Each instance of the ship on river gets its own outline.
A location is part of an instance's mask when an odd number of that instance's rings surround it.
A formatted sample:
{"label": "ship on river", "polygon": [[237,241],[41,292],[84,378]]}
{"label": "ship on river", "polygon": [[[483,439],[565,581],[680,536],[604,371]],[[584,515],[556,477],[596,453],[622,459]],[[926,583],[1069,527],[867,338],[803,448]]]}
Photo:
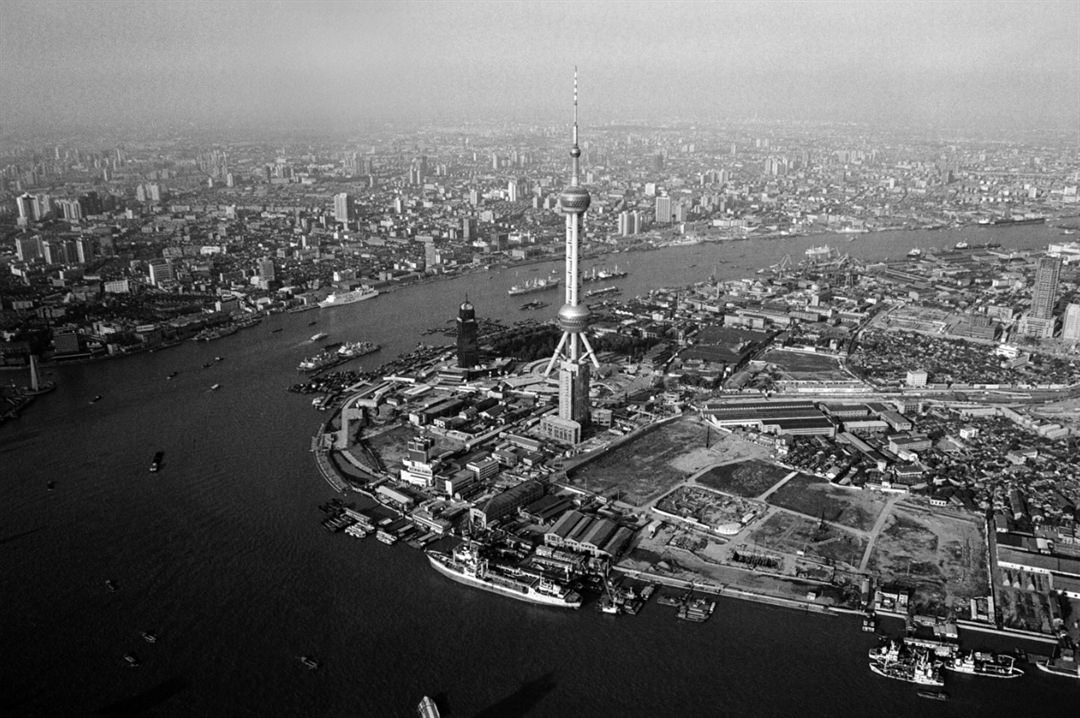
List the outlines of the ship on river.
{"label": "ship on river", "polygon": [[354,303],[371,299],[379,295],[379,291],[371,287],[366,287],[341,293],[333,293],[329,295],[317,305],[321,308],[340,306]]}
{"label": "ship on river", "polygon": [[473,543],[462,543],[450,554],[430,549],[426,551],[430,563],[435,570],[453,580],[463,584],[527,602],[556,607],[578,609],[583,600],[579,594],[558,582],[548,579],[515,574],[512,567],[487,560],[479,555],[479,548]]}
{"label": "ship on river", "polygon": [[1014,657],[1006,654],[995,654],[973,651],[959,654],[950,662],[945,663],[944,668],[954,672],[986,677],[1007,678],[1014,678],[1024,675],[1024,671],[1016,667]]}
{"label": "ship on river", "polygon": [[508,291],[509,295],[514,296],[550,290],[559,287],[561,282],[559,277],[552,275],[546,278],[539,278],[527,280],[523,283],[512,285]]}

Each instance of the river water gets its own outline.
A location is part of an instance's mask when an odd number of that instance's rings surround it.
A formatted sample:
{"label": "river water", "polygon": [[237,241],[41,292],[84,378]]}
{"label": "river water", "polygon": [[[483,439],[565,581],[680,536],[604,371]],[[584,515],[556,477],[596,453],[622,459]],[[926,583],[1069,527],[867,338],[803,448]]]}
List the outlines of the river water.
{"label": "river water", "polygon": [[[671,610],[651,603],[636,617],[613,618],[589,610],[565,612],[522,604],[452,583],[429,568],[421,552],[325,533],[317,506],[332,495],[308,454],[309,438],[322,418],[303,396],[287,393],[298,359],[313,352],[307,337],[322,330],[336,340],[371,339],[384,351],[353,363],[369,367],[425,340],[421,331],[451,319],[466,292],[481,316],[512,320],[553,316],[562,294],[535,295],[553,306],[527,315],[505,291],[513,283],[558,264],[483,273],[399,290],[369,302],[318,312],[273,316],[254,328],[209,344],[188,343],[162,352],[51,369],[60,387],[0,430],[0,607],[0,713],[12,715],[140,714],[170,716],[409,716],[423,694],[435,696],[444,715],[459,716],[793,716],[1015,715],[1036,707],[1042,715],[1065,715],[1080,695],[1080,684],[1033,671],[1017,681],[950,678],[950,702],[919,700],[912,686],[876,677],[867,670],[865,655],[875,638],[859,631],[858,621],[724,599],[708,624],[678,623]],[[700,245],[607,257],[629,271],[623,296],[703,280],[714,271],[733,278],[827,241],[862,258],[900,257],[909,248],[992,241],[1020,249],[1040,249],[1059,236],[1053,227],[1027,227],[885,234]],[[320,671],[308,671],[296,659],[306,653],[321,660]],[[159,474],[146,471],[158,449],[167,452]],[[134,651],[142,665],[127,669],[121,657]],[[160,636],[153,646],[139,636],[146,629]]]}

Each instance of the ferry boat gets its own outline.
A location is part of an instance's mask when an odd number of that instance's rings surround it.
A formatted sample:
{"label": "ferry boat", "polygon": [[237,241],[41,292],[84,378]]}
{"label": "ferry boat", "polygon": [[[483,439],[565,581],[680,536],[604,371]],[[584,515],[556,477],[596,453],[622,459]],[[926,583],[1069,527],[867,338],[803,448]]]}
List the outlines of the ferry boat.
{"label": "ferry boat", "polygon": [[154,455],[151,463],[149,469],[150,472],[158,472],[164,455],[164,451],[157,451]]}
{"label": "ferry boat", "polygon": [[553,274],[546,278],[538,278],[530,280],[520,284],[516,284],[510,287],[507,294],[514,296],[544,291],[557,288],[561,282],[560,278]]}
{"label": "ferry boat", "polygon": [[430,564],[440,573],[457,582],[527,602],[556,607],[576,609],[582,605],[581,595],[554,581],[542,578],[537,579],[522,575],[510,576],[507,567],[491,563],[480,556],[475,545],[466,543],[460,545],[450,554],[430,549],[426,551]]}
{"label": "ferry boat", "polygon": [[359,289],[349,291],[342,293],[332,293],[319,303],[320,308],[332,307],[350,304],[371,299],[379,295],[378,291],[371,287],[364,286]]}
{"label": "ferry boat", "polygon": [[328,337],[328,333],[320,332],[311,336],[309,341],[313,343],[317,342]]}
{"label": "ferry boat", "polygon": [[1013,656],[1002,654],[994,654],[979,652],[967,652],[956,656],[951,663],[947,662],[944,666],[946,670],[973,675],[1000,678],[1015,678],[1023,675],[1024,671],[1014,666],[1015,660]]}
{"label": "ferry boat", "polygon": [[434,700],[428,696],[424,696],[417,707],[418,718],[440,718],[440,713]]}

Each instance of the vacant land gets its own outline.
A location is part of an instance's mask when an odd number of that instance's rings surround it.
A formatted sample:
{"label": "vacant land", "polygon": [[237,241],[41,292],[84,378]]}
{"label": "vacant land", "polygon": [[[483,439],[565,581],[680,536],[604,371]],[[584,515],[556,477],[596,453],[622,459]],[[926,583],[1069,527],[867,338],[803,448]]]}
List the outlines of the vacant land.
{"label": "vacant land", "polygon": [[705,424],[693,417],[684,417],[649,430],[619,445],[593,460],[571,471],[568,478],[571,484],[602,495],[617,495],[623,501],[635,506],[641,506],[669,491],[691,473],[704,467],[716,460],[715,455],[703,448],[706,432]]}
{"label": "vacant land", "polygon": [[825,562],[853,568],[857,568],[865,550],[866,540],[844,530],[807,518],[797,516],[784,512],[777,512],[756,527],[749,537],[755,548],[796,556],[800,550],[808,557],[816,558]]}
{"label": "vacant land", "polygon": [[768,363],[774,365],[784,374],[794,379],[817,379],[824,380],[849,378],[841,370],[836,358],[814,354],[777,350],[772,350],[765,354],[763,360]]}
{"label": "vacant land", "polygon": [[870,531],[887,501],[882,495],[867,491],[858,491],[837,487],[815,477],[800,474],[794,477],[767,498],[767,502],[818,519],[822,519],[862,531]]}
{"label": "vacant land", "polygon": [[986,596],[989,592],[988,575],[982,530],[979,522],[897,506],[890,513],[872,551],[870,567],[884,583],[895,582],[915,589],[914,600],[918,608],[931,611],[945,607],[963,608],[971,597]]}
{"label": "vacant land", "polygon": [[714,467],[704,474],[697,477],[695,481],[706,487],[747,498],[759,496],[789,473],[786,469],[758,460],[753,460]]}

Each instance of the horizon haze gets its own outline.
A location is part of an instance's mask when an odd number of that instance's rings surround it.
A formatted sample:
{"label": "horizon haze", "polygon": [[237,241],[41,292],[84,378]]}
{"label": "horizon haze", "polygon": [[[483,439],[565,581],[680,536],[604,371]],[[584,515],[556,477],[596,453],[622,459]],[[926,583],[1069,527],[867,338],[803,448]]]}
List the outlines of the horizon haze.
{"label": "horizon haze", "polygon": [[0,0],[4,21],[0,26],[0,91],[7,101],[0,112],[0,131],[191,124],[236,128],[286,124],[344,125],[367,122],[451,122],[484,120],[547,123],[568,118],[572,67],[580,67],[583,122],[596,123],[624,120],[745,120],[835,122],[963,128],[985,131],[1075,130],[1080,123],[1080,5],[1074,2],[542,2],[268,2],[79,2]]}

